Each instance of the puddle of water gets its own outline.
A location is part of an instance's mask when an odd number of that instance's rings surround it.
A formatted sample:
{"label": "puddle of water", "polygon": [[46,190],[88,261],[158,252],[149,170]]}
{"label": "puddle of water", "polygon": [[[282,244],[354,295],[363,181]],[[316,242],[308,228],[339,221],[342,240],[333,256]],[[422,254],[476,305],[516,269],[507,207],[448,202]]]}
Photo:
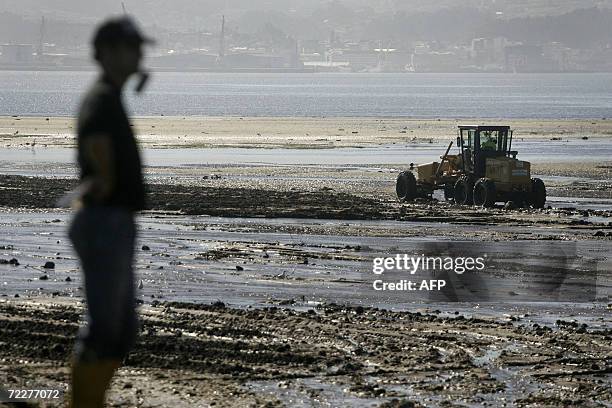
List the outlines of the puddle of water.
{"label": "puddle of water", "polygon": [[[179,166],[194,167],[213,164],[271,164],[304,165],[312,164],[321,165],[382,165],[404,163],[422,163],[438,160],[446,145],[446,141],[423,146],[406,144],[382,145],[360,148],[309,149],[255,148],[200,148],[142,149],[145,163],[161,166]],[[517,142],[514,147],[520,152],[518,158],[535,162],[592,162],[607,161],[612,155],[612,141],[598,140],[586,144],[578,141],[531,141]],[[37,147],[28,149],[2,147],[0,151],[0,158],[15,163],[23,162],[30,163],[72,163],[75,159],[75,152],[74,148]]]}
{"label": "puddle of water", "polygon": [[[588,209],[595,210],[612,211],[612,198],[593,198],[571,197],[548,196],[547,198],[546,205],[550,205],[557,208],[575,208],[581,210]],[[594,222],[607,222],[612,221],[606,217],[597,217],[598,221]],[[586,219],[584,216],[582,219]]]}
{"label": "puddle of water", "polygon": [[377,407],[385,399],[375,398],[360,398],[345,391],[347,384],[338,384],[318,378],[300,378],[288,381],[257,381],[249,382],[243,386],[258,394],[271,394],[287,406],[298,408],[360,407]]}
{"label": "puddle of water", "polygon": [[[272,219],[225,219],[217,217],[196,217],[146,215],[140,217],[141,232],[137,248],[144,244],[150,247],[150,251],[137,250],[136,261],[138,277],[144,281],[144,287],[138,294],[146,303],[157,299],[204,303],[222,300],[231,306],[268,306],[271,300],[294,300],[293,307],[308,309],[316,308],[320,301],[385,308],[393,310],[438,309],[442,311],[499,318],[506,313],[534,313],[539,320],[553,325],[559,316],[575,315],[589,324],[600,325],[606,323],[599,320],[605,310],[605,304],[591,303],[520,302],[516,295],[511,302],[448,302],[443,299],[382,295],[365,289],[371,276],[365,272],[372,265],[367,260],[375,254],[410,253],[436,237],[415,238],[399,236],[376,237],[296,234],[279,232],[273,226],[315,224],[332,227],[342,225],[379,225],[379,222]],[[12,245],[14,249],[0,250],[0,258],[18,257],[21,267],[2,265],[1,294],[31,293],[60,291],[78,296],[81,283],[77,260],[66,237],[66,230],[70,212],[4,212],[0,224],[3,230],[2,245]],[[603,241],[577,241],[575,250],[584,266],[587,259],[603,255],[610,245]],[[525,288],[522,274],[501,274],[491,288],[507,297],[509,290],[520,292]],[[235,255],[219,259],[198,259],[197,255],[215,248],[239,248]],[[334,254],[346,245],[362,247],[359,251],[345,251],[354,258],[334,259],[323,255]],[[383,222],[389,226],[411,229],[428,226],[424,223]],[[610,293],[610,282],[597,282],[598,298]],[[273,263],[261,257],[261,246],[268,246]],[[49,271],[42,268],[46,260],[54,260],[57,268]],[[455,228],[442,224],[432,224],[443,234],[445,228]],[[565,290],[576,291],[571,278]],[[46,282],[38,280],[44,273],[50,277]],[[531,242],[524,248],[538,249]],[[69,275],[73,282],[64,282]],[[301,263],[304,258],[308,258],[308,264]],[[237,226],[227,230],[228,224]],[[436,242],[445,241],[442,236]]]}

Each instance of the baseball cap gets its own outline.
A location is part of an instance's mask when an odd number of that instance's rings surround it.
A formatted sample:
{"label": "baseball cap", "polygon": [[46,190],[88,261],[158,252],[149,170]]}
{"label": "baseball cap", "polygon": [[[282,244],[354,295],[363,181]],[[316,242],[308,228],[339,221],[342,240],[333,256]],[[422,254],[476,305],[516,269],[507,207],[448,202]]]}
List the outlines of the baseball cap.
{"label": "baseball cap", "polygon": [[132,19],[128,17],[121,17],[117,18],[111,18],[101,23],[98,27],[93,38],[93,44],[96,49],[103,45],[113,45],[121,43],[144,44],[155,44],[154,40],[142,34]]}

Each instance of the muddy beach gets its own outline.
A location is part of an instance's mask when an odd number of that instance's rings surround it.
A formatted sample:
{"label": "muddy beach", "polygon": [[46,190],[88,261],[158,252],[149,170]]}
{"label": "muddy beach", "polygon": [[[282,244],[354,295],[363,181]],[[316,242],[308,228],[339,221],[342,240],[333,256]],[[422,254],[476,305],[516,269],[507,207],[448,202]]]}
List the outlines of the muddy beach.
{"label": "muddy beach", "polygon": [[[597,236],[592,227],[564,225],[529,225],[515,222],[490,226],[417,221],[244,218],[213,217],[152,211],[142,216],[136,261],[143,326],[138,346],[113,384],[110,406],[382,406],[498,406],[501,400],[512,406],[600,406],[610,399],[610,299],[609,252],[610,238]],[[0,265],[2,285],[0,292],[0,316],[3,350],[0,372],[12,386],[40,383],[60,388],[67,382],[68,356],[82,308],[82,281],[79,266],[64,234],[71,215],[63,209],[4,209],[2,228],[4,235],[0,259],[17,259],[20,265]],[[519,302],[521,292],[530,286],[518,270],[528,264],[519,261],[515,268],[503,270],[510,282],[495,281],[494,286],[507,300],[453,302],[411,298],[387,298],[363,289],[369,278],[363,271],[374,253],[417,252],[423,240],[465,240],[467,236],[479,242],[533,249],[536,257],[552,243],[577,243],[578,266],[584,275],[588,259],[608,260],[597,269],[595,296],[570,302],[564,293],[554,302]],[[43,266],[53,261],[52,270]]]}
{"label": "muddy beach", "polygon": [[[193,140],[164,137],[184,119],[140,119],[136,126],[156,129],[142,136],[149,159],[146,174],[150,193],[148,208],[139,218],[141,229],[136,260],[143,327],[138,346],[115,381],[111,394],[112,406],[355,406],[372,407],[441,406],[608,406],[612,398],[610,291],[612,232],[612,163],[606,155],[611,145],[607,121],[548,121],[526,138],[524,153],[534,163],[533,172],[546,181],[549,199],[544,209],[481,209],[454,205],[435,194],[433,200],[401,205],[394,197],[395,176],[408,164],[410,151],[425,161],[441,153],[455,121],[399,124],[366,120],[302,120],[292,124],[285,120],[241,119],[208,121],[213,130],[201,140],[195,132],[205,119],[190,119],[184,129]],[[82,283],[78,263],[65,234],[72,213],[57,207],[57,199],[76,184],[69,119],[2,118],[0,129],[27,123],[17,134],[5,132],[0,169],[0,261],[0,302],[1,384],[24,385],[39,381],[61,387],[67,380],[69,351],[82,311]],[[442,242],[513,254],[498,260],[488,277],[494,300],[475,297],[456,300],[382,295],[364,289],[372,278],[368,270],[374,256],[398,253],[419,253],[424,244]],[[566,278],[555,296],[532,301],[530,290],[540,277],[527,274],[547,250],[570,247],[572,262],[562,264]],[[555,154],[538,162],[528,154],[541,155],[561,128],[564,141],[555,141]],[[345,129],[351,143],[328,145],[332,129]],[[247,131],[259,127],[276,136],[258,145]],[[427,129],[411,144],[401,145],[411,129]],[[47,124],[58,127],[42,138],[33,129]],[[584,136],[593,144],[573,155]],[[525,132],[534,122],[516,121]],[[381,138],[392,126],[397,136]],[[287,141],[288,133],[305,135]]]}
{"label": "muddy beach", "polygon": [[[109,406],[369,406],[392,407],[463,406],[500,406],[500,401],[511,406],[569,406],[596,407],[612,398],[609,382],[610,330],[586,330],[581,326],[559,320],[554,328],[519,324],[525,317],[510,316],[502,321],[431,313],[392,312],[383,310],[327,304],[301,312],[274,307],[261,309],[233,309],[219,303],[210,306],[180,303],[156,303],[142,308],[142,334],[136,347],[114,381]],[[61,384],[68,380],[65,364],[79,319],[81,306],[74,302],[58,303],[0,302],[3,327],[0,338],[4,345],[2,367],[19,366],[9,372],[2,370],[3,382]]]}
{"label": "muddy beach", "polygon": [[[403,204],[393,198],[390,184],[384,191],[372,191],[352,194],[347,191],[338,191],[333,187],[319,185],[316,190],[308,190],[310,186],[293,183],[293,187],[285,189],[277,184],[274,189],[248,187],[250,181],[233,183],[213,183],[222,176],[212,176],[213,182],[204,181],[205,185],[192,181],[188,184],[149,184],[148,210],[174,212],[187,215],[238,217],[293,218],[414,221],[445,222],[463,224],[492,225],[508,224],[521,225],[555,225],[571,227],[584,232],[591,230],[604,230],[612,232],[609,224],[604,221],[612,216],[612,209],[566,208],[548,208],[541,211],[527,208],[509,209],[496,208],[492,210],[471,208],[438,201],[421,200],[417,203]],[[75,179],[53,179],[11,175],[1,175],[0,206],[18,208],[57,208],[59,198],[77,185]],[[218,188],[210,184],[222,184]],[[595,217],[599,222],[590,221]]]}

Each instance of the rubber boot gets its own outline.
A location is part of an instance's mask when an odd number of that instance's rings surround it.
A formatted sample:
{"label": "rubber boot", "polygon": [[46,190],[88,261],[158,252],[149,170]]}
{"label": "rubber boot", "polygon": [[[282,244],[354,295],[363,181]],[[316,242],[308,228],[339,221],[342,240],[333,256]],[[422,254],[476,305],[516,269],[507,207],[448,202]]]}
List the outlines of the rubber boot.
{"label": "rubber boot", "polygon": [[72,371],[70,399],[69,408],[103,408],[104,406],[106,392],[109,387],[114,374],[121,364],[121,360],[101,360],[94,362],[73,362]]}

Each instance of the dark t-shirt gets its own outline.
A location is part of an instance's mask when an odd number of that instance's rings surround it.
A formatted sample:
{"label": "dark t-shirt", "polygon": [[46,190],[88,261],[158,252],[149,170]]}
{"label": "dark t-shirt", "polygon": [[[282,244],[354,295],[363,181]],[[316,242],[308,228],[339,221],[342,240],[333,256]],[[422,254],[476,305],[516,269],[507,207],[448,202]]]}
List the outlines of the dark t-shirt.
{"label": "dark t-shirt", "polygon": [[105,134],[111,137],[114,172],[114,189],[110,196],[102,202],[97,202],[87,196],[83,197],[84,205],[102,205],[124,207],[133,211],[144,210],[145,202],[145,196],[140,157],[136,141],[122,103],[120,90],[105,78],[101,77],[93,85],[83,99],[78,117],[78,161],[81,171],[81,180],[94,174],[93,168],[83,151],[83,141],[88,137],[98,134]]}

